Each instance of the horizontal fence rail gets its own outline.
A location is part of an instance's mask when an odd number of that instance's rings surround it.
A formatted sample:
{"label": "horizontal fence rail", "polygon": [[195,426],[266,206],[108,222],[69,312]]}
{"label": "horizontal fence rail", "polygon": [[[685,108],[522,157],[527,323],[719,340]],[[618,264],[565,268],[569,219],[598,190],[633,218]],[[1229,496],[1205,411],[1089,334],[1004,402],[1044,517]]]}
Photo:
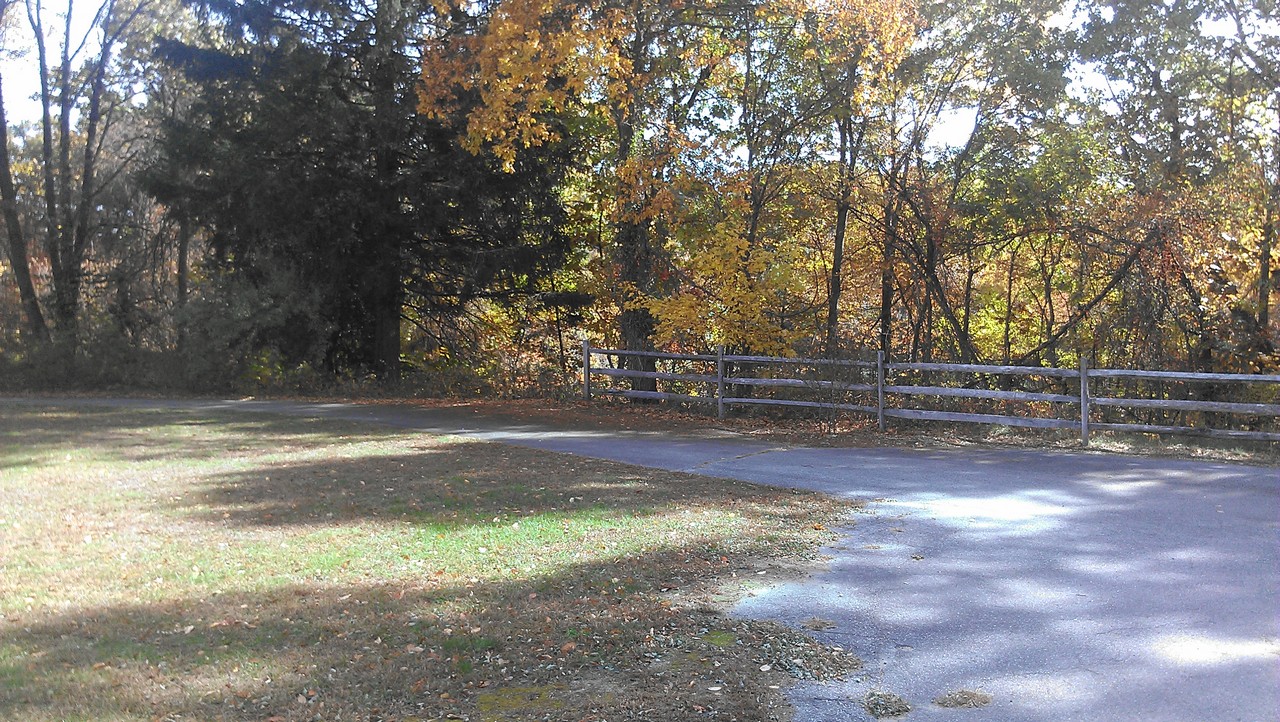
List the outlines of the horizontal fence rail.
{"label": "horizontal fence rail", "polygon": [[[718,417],[724,417],[727,407],[753,405],[843,411],[874,415],[882,431],[891,418],[1056,429],[1078,429],[1082,444],[1088,445],[1092,430],[1195,435],[1219,438],[1280,441],[1274,418],[1280,416],[1280,375],[1175,372],[1120,369],[1091,369],[1083,358],[1078,368],[929,363],[886,363],[881,353],[875,361],[798,358],[724,354],[674,354],[595,348],[583,342],[583,397],[590,400],[595,394],[716,406]],[[1213,387],[1209,395],[1222,394],[1222,387],[1259,389],[1255,399],[1167,398],[1170,383],[1186,393],[1193,387]],[[1092,395],[1091,384],[1155,384],[1147,396]],[[992,413],[931,407],[944,402],[966,404],[996,403],[1026,405],[1019,413]],[[616,388],[608,382],[592,385],[595,378],[644,381],[651,388]],[[946,385],[924,380],[930,373],[969,377],[967,382]],[[644,359],[652,370],[622,368],[620,362],[628,358]],[[1011,387],[1018,383],[1039,385],[1037,391]],[[672,365],[672,371],[657,371],[658,361]],[[1181,423],[1166,421],[1169,415],[1179,416]],[[1188,414],[1198,415],[1194,424],[1185,420]],[[605,365],[594,365],[596,356],[605,359]],[[761,371],[786,371],[761,375]],[[1221,428],[1234,425],[1252,428]],[[1243,424],[1241,417],[1255,420]]]}

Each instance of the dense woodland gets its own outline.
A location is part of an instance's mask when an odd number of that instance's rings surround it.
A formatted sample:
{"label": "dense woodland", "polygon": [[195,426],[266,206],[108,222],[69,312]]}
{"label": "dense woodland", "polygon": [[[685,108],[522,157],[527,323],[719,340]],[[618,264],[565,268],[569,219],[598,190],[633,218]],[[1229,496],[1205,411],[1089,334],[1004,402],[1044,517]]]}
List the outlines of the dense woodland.
{"label": "dense woodland", "polygon": [[[854,357],[882,350],[892,359],[1072,365],[1083,355],[1099,366],[1216,371],[1280,371],[1274,265],[1280,225],[1280,30],[1276,0],[965,1],[886,0],[120,0],[55,8],[38,0],[1,0],[4,48],[39,77],[39,118],[0,121],[3,264],[0,268],[0,368],[9,383],[150,384],[190,388],[412,379],[443,389],[563,384],[580,338],[603,346]],[[1,77],[0,96],[13,108],[12,77]]]}

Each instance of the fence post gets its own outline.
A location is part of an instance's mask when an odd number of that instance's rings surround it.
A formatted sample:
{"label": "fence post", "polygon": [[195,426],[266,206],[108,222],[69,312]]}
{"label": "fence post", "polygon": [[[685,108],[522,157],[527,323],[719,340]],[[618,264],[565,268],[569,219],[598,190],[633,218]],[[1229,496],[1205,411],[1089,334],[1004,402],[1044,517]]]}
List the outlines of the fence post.
{"label": "fence post", "polygon": [[584,338],[582,343],[583,345],[583,394],[584,400],[591,401],[591,346],[589,340]]}
{"label": "fence post", "polygon": [[718,419],[723,420],[724,416],[724,345],[717,345],[717,375],[716,388]]}
{"label": "fence post", "polygon": [[885,431],[886,427],[884,411],[885,363],[884,351],[878,351],[876,368],[877,376],[876,382],[877,390],[877,411],[878,427],[881,432]]}
{"label": "fence post", "polygon": [[1089,362],[1086,356],[1081,355],[1079,362],[1080,384],[1080,429],[1082,446],[1087,447],[1089,443],[1089,427],[1090,401],[1088,377]]}

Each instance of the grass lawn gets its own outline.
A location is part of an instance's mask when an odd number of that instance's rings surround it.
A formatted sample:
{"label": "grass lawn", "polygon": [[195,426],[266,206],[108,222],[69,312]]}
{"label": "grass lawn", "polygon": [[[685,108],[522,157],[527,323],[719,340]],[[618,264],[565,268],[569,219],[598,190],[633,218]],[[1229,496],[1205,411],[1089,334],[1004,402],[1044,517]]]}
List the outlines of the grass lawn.
{"label": "grass lawn", "polygon": [[821,496],[491,444],[330,421],[180,412],[0,405],[0,720],[553,720],[787,719],[782,691],[792,678],[836,676],[857,666],[857,659],[776,625],[731,619],[717,612],[727,600],[812,554],[850,507]]}

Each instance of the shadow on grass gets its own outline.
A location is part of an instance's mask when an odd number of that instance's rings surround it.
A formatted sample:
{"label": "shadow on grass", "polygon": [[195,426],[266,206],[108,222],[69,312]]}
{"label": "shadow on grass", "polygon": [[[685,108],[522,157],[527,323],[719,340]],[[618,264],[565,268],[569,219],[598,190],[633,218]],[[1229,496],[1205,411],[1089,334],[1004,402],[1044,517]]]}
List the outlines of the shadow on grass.
{"label": "shadow on grass", "polygon": [[563,719],[614,719],[623,714],[663,720],[689,717],[696,706],[744,719],[770,719],[767,709],[780,703],[780,673],[762,674],[757,669],[774,655],[819,657],[831,653],[807,640],[777,643],[789,633],[740,622],[728,638],[707,636],[708,625],[734,626],[729,620],[672,606],[659,592],[685,578],[709,585],[733,573],[731,560],[703,555],[697,545],[608,562],[577,565],[551,577],[436,587],[430,583],[284,587],[261,593],[234,593],[160,603],[104,606],[36,620],[11,619],[0,628],[0,718],[32,720],[167,719],[276,720],[437,718],[449,713],[480,714],[479,719],[540,719],[550,712]]}
{"label": "shadow on grass", "polygon": [[771,516],[783,515],[790,524],[805,525],[809,507],[779,503],[797,492],[687,474],[642,470],[624,464],[586,459],[570,455],[481,442],[450,442],[427,438],[417,445],[417,453],[259,466],[246,471],[214,476],[197,490],[177,501],[177,508],[194,517],[220,523],[232,522],[248,526],[323,525],[370,519],[417,524],[465,524],[505,516],[516,518],[579,512],[592,507],[623,515],[646,515],[678,506],[752,509],[754,505],[769,505]]}
{"label": "shadow on grass", "polygon": [[354,436],[366,440],[393,437],[397,430],[316,419],[266,416],[246,418],[244,413],[145,408],[116,408],[94,405],[63,404],[42,406],[9,400],[0,404],[0,468],[14,468],[36,464],[44,455],[65,450],[99,449],[106,458],[129,463],[138,463],[176,459],[191,460],[221,459],[238,454],[271,453],[284,448],[307,448],[349,442]]}

